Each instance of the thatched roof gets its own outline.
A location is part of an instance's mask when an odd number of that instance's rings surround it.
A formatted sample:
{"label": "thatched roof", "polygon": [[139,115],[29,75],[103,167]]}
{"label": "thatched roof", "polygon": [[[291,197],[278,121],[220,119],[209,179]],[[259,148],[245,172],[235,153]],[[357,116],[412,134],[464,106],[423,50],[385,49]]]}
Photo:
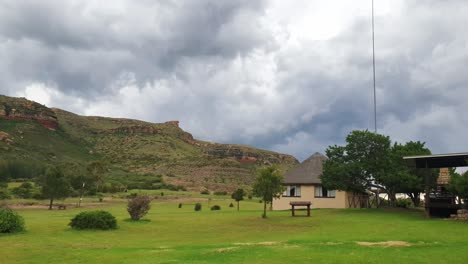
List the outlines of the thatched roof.
{"label": "thatched roof", "polygon": [[296,167],[288,171],[285,175],[284,184],[320,184],[321,182],[320,177],[322,173],[323,169],[323,162],[328,158],[325,156],[317,152],[304,161]]}

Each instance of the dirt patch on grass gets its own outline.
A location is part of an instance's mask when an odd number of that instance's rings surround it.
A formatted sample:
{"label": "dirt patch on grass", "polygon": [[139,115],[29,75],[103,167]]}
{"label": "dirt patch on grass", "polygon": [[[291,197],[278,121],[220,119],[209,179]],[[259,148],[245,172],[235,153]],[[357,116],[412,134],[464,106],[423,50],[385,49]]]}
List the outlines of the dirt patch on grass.
{"label": "dirt patch on grass", "polygon": [[239,249],[239,247],[226,247],[224,248],[219,248],[212,251],[218,253],[223,253],[235,251]]}
{"label": "dirt patch on grass", "polygon": [[251,242],[243,243],[234,243],[234,245],[245,246],[253,246],[257,245],[266,246],[270,246],[277,245],[281,244],[281,242],[271,241],[264,241],[266,242],[261,242],[249,243]]}
{"label": "dirt patch on grass", "polygon": [[344,243],[342,242],[324,242],[326,243],[322,243],[322,245],[332,245],[330,246],[337,245],[341,245]]}
{"label": "dirt patch on grass", "polygon": [[412,246],[412,244],[408,242],[404,241],[382,241],[380,242],[355,242],[359,245],[364,246],[373,246],[390,247],[407,247]]}

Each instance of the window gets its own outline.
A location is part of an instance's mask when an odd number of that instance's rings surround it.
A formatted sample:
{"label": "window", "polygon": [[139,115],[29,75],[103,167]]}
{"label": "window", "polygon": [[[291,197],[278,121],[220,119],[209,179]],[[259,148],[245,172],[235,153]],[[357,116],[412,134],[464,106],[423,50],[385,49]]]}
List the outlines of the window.
{"label": "window", "polygon": [[286,186],[286,190],[283,192],[282,196],[285,197],[301,197],[301,190],[300,186]]}
{"label": "window", "polygon": [[316,186],[315,189],[315,197],[318,198],[335,198],[336,191],[334,190],[328,190],[322,186]]}

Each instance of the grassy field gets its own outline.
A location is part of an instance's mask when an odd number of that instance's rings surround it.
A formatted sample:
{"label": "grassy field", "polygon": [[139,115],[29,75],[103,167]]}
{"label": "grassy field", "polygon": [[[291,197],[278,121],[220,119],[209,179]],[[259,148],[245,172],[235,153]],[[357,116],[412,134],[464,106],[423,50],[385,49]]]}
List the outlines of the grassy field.
{"label": "grassy field", "polygon": [[[141,222],[131,222],[126,211],[125,200],[106,201],[100,205],[89,204],[82,208],[48,211],[41,208],[22,208],[17,210],[25,218],[27,232],[13,235],[0,235],[0,263],[170,263],[348,263],[465,263],[468,258],[468,223],[437,219],[426,220],[419,211],[407,210],[373,209],[347,209],[343,210],[319,209],[312,211],[312,217],[291,217],[289,211],[269,212],[267,220],[261,218],[261,204],[254,200],[241,202],[241,212],[228,207],[231,200],[212,196],[211,201],[203,201],[203,209],[200,213],[193,210],[195,201],[183,201],[183,208],[178,208],[179,201],[164,200],[160,199],[154,201],[150,213]],[[67,225],[72,217],[82,210],[91,210],[96,208],[108,210],[118,218],[119,229],[114,231],[77,231],[70,229]],[[222,211],[209,211],[209,206],[217,204],[222,207]],[[177,194],[169,192],[165,197]],[[191,197],[186,194],[179,197]],[[91,197],[87,202],[94,202]]]}

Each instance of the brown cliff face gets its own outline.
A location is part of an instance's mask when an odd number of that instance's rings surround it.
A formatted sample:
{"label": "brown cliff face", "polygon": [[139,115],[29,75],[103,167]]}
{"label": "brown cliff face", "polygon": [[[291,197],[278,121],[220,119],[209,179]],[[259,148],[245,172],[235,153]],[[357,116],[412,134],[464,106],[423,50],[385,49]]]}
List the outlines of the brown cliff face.
{"label": "brown cliff face", "polygon": [[58,128],[58,121],[56,116],[52,110],[38,103],[28,100],[24,98],[12,98],[4,96],[0,96],[0,119],[23,121],[36,121],[42,126],[49,129],[54,130]]}
{"label": "brown cliff face", "polygon": [[233,158],[242,163],[260,163],[268,165],[273,164],[298,163],[298,161],[293,157],[289,155],[283,154],[267,151],[260,151],[256,149],[255,150],[249,147],[237,145],[221,144],[212,144],[205,146],[205,153],[211,156],[219,158]]}
{"label": "brown cliff face", "polygon": [[107,134],[156,134],[160,134],[161,132],[162,131],[151,126],[139,125],[135,125],[133,126],[124,126],[116,128],[105,130],[100,133]]}

